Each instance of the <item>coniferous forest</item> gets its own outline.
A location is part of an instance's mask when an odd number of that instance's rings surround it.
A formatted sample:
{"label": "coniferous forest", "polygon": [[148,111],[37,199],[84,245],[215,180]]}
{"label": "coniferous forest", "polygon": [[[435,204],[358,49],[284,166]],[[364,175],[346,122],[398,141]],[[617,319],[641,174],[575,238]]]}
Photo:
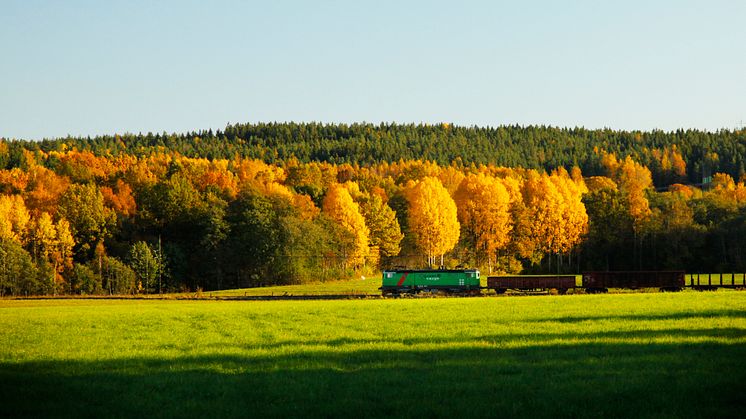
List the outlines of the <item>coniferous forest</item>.
{"label": "coniferous forest", "polygon": [[745,131],[632,132],[527,126],[463,127],[448,125],[272,123],[228,125],[225,130],[174,134],[134,134],[35,141],[0,139],[0,294],[120,294],[227,288],[332,280],[395,266],[470,266],[489,272],[555,273],[599,269],[685,269],[690,272],[746,271],[746,240]]}

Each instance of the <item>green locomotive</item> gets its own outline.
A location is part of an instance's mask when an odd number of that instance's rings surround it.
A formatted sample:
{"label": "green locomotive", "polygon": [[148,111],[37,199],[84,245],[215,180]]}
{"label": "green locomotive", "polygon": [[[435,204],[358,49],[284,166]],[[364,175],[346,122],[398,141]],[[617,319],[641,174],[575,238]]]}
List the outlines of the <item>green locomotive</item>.
{"label": "green locomotive", "polygon": [[404,293],[415,294],[421,292],[439,292],[465,294],[479,294],[481,289],[479,271],[475,269],[445,270],[385,270],[382,274],[382,285],[380,289],[384,295],[396,295]]}

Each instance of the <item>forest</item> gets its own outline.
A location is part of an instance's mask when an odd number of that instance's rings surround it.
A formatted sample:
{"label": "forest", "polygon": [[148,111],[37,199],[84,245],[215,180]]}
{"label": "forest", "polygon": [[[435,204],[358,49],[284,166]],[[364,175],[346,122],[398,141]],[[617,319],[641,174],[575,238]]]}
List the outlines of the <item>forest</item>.
{"label": "forest", "polygon": [[[90,151],[99,156],[126,154],[145,156],[155,152],[176,152],[185,157],[215,159],[250,158],[278,164],[294,159],[306,163],[310,161],[364,165],[420,159],[446,165],[456,162],[466,165],[493,165],[550,171],[560,167],[578,166],[586,176],[603,175],[599,149],[622,158],[629,156],[650,169],[656,186],[665,186],[673,183],[696,184],[718,172],[727,174],[738,180],[746,171],[746,130],[721,130],[714,132],[694,130],[660,131],[621,131],[608,129],[562,128],[543,126],[462,127],[444,123],[435,125],[416,124],[349,124],[291,123],[230,124],[222,131],[209,130],[179,134],[158,133],[113,135],[90,138],[73,137],[36,141],[5,139],[9,148],[8,154],[0,158],[0,167],[21,165],[23,150],[50,152],[70,148]],[[677,172],[670,167],[679,165]],[[685,161],[685,171],[680,170]]]}
{"label": "forest", "polygon": [[629,132],[541,127],[458,127],[450,125],[335,125],[286,123],[230,125],[223,131],[182,134],[124,135],[32,141],[0,139],[0,295],[67,294],[123,294],[222,289],[331,280],[371,274],[389,267],[477,267],[484,272],[533,273],[577,272],[590,269],[684,269],[690,272],[746,271],[746,190],[743,157],[746,153],[746,134],[742,131]]}

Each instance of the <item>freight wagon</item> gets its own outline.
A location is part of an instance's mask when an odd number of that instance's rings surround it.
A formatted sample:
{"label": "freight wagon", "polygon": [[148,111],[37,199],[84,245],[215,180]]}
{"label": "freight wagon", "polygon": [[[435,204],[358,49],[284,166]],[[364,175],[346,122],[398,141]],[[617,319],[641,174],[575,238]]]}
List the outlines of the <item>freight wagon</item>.
{"label": "freight wagon", "polygon": [[474,269],[448,270],[442,269],[440,270],[385,270],[382,274],[382,285],[380,289],[384,295],[414,294],[422,292],[440,292],[460,294],[478,295],[481,291],[480,282],[480,274],[478,270]]}
{"label": "freight wagon", "polygon": [[507,290],[534,291],[540,291],[554,289],[560,294],[564,294],[570,289],[576,288],[576,279],[574,275],[536,276],[514,276],[492,276],[488,277],[487,288],[492,289],[498,294],[504,294]]}
{"label": "freight wagon", "polygon": [[683,289],[685,285],[685,271],[601,271],[599,272],[584,272],[582,276],[582,283],[587,293],[601,293],[608,292],[608,288],[626,288],[630,289],[649,288],[657,288],[662,291],[679,291]]}

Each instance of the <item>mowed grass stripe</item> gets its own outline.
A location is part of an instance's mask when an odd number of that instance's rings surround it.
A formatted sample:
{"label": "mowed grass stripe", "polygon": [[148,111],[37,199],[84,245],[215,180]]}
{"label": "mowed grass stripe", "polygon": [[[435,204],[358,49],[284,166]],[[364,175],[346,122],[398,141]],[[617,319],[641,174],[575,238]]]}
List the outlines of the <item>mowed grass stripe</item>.
{"label": "mowed grass stripe", "polygon": [[557,297],[273,302],[183,301],[0,301],[0,416],[64,417],[139,416],[155,417],[254,416],[449,416],[600,417],[670,417],[737,416],[744,410],[743,385],[746,374],[746,293],[720,291],[713,293],[582,295]]}

